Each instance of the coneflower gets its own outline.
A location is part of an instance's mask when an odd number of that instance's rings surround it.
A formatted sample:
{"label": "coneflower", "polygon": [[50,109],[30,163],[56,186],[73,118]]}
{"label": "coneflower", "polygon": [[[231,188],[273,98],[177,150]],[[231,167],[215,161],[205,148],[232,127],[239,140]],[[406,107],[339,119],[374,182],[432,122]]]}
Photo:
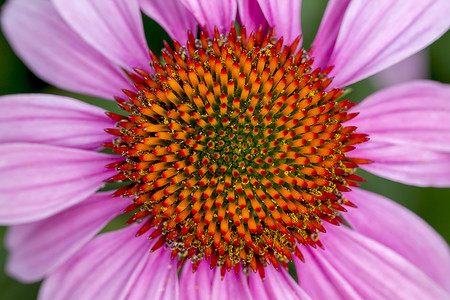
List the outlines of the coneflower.
{"label": "coneflower", "polygon": [[[330,1],[312,49],[302,49],[299,21],[300,1],[110,1],[41,1],[11,0],[4,7],[1,24],[13,48],[37,75],[62,88],[115,100],[123,113],[104,112],[98,108],[68,98],[46,95],[3,96],[0,101],[5,113],[0,116],[0,125],[6,129],[0,144],[0,223],[12,226],[6,241],[10,254],[7,267],[10,274],[23,281],[44,280],[40,299],[369,299],[443,299],[448,296],[449,249],[439,236],[418,218],[386,199],[357,188],[356,169],[360,166],[376,174],[405,183],[433,186],[450,186],[448,135],[448,85],[419,80],[379,91],[358,105],[343,97],[343,87],[375,73],[420,50],[447,31],[449,4],[445,1]],[[164,27],[175,40],[165,45],[160,58],[147,49],[141,23],[140,8]],[[125,228],[98,235],[106,223],[123,212],[132,214]],[[97,192],[107,181],[124,183],[114,192]],[[296,267],[298,283],[288,274],[289,262]],[[415,131],[421,134],[420,142],[414,139]]]}

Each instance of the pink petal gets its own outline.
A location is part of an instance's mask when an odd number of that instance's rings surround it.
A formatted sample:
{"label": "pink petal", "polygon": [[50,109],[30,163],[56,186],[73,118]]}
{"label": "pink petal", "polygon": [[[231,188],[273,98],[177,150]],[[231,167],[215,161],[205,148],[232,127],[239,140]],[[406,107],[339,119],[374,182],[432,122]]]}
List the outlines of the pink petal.
{"label": "pink petal", "polygon": [[314,65],[323,68],[329,65],[328,62],[334,48],[341,24],[348,6],[351,1],[349,0],[330,0],[328,3],[317,34],[313,43],[312,50],[312,55],[314,58]]}
{"label": "pink petal", "polygon": [[426,79],[430,77],[430,67],[429,62],[428,51],[423,50],[411,56],[388,68],[374,75],[371,79],[377,88],[382,88],[393,85],[403,83],[414,80]]}
{"label": "pink petal", "polygon": [[359,111],[360,115],[348,123],[358,127],[359,132],[369,134],[371,140],[357,147],[355,151],[350,152],[350,156],[367,158],[372,160],[376,163],[362,166],[363,168],[380,176],[405,183],[423,186],[450,186],[450,124],[448,120],[450,116],[450,103],[448,97],[450,90],[450,86],[430,81],[415,81],[382,90],[370,96],[352,110]]}
{"label": "pink petal", "polygon": [[269,25],[266,20],[257,0],[237,0],[238,9],[240,21],[241,25],[245,26],[248,33],[257,31],[261,27],[265,33],[268,29]]}
{"label": "pink petal", "polygon": [[433,228],[412,212],[392,201],[386,198],[376,194],[356,188],[352,188],[352,192],[345,193],[345,198],[357,205],[358,209],[352,209],[347,213],[343,215],[352,228],[367,237],[371,238],[395,251],[420,269],[432,279],[444,288],[450,289],[450,278],[447,271],[450,270],[450,254],[449,249],[446,243]]}
{"label": "pink petal", "polygon": [[183,295],[185,300],[206,300],[211,299],[212,291],[212,285],[215,274],[215,270],[211,270],[208,263],[204,262],[200,263],[198,268],[194,273],[192,270],[192,264],[188,262],[184,265],[180,275],[180,295]]}
{"label": "pink petal", "polygon": [[395,181],[410,185],[423,186],[446,187],[450,186],[450,153],[446,152],[441,152],[418,147],[412,147],[408,145],[400,145],[380,143],[373,141],[369,141],[350,153],[349,155],[353,157],[360,157],[372,160],[375,163],[360,165],[363,169],[376,175]]}
{"label": "pink petal", "polygon": [[263,300],[276,299],[297,300],[310,298],[299,286],[288,273],[283,270],[277,271],[270,266],[265,269],[266,277],[264,282],[258,274],[251,273],[246,276],[241,270],[237,276],[233,271],[227,272],[222,279],[219,268],[210,270],[208,262],[202,262],[195,273],[192,272],[192,265],[188,262],[183,268],[180,278],[180,294],[186,296],[182,299],[193,300],[222,299]]}
{"label": "pink petal", "polygon": [[248,277],[249,285],[251,293],[254,299],[261,300],[281,299],[288,300],[296,300],[311,299],[301,288],[287,272],[283,268],[277,271],[271,266],[265,267],[265,274],[266,276],[264,281],[261,279],[259,274],[250,273]]}
{"label": "pink petal", "polygon": [[22,281],[29,282],[40,280],[45,275],[49,273],[65,261],[98,233],[109,221],[122,212],[130,200],[121,198],[111,198],[111,193],[98,193],[75,205],[55,215],[37,222],[13,226],[9,229],[6,240],[6,245],[10,253],[7,263],[7,269],[9,274]]}
{"label": "pink petal", "polygon": [[386,68],[419,51],[437,39],[448,30],[450,23],[448,16],[450,12],[450,2],[446,0],[393,0],[367,1],[357,0],[351,2],[344,17],[329,64],[336,66],[330,75],[335,77],[334,84],[340,87],[345,86],[370,76]]}
{"label": "pink petal", "polygon": [[126,299],[156,299],[167,300],[180,299],[179,286],[176,264],[170,258],[171,254],[171,250],[159,250],[155,253],[149,253],[143,258],[141,258],[145,264],[142,270],[135,281],[129,281],[127,287],[129,290],[125,298]]}
{"label": "pink petal", "polygon": [[215,275],[213,279],[212,288],[211,299],[220,300],[227,300],[231,299],[240,300],[257,299],[253,297],[248,285],[247,277],[242,271],[237,275],[233,272],[229,272],[221,279],[220,273],[220,269],[217,268],[215,271]]}
{"label": "pink petal", "polygon": [[99,149],[103,143],[111,141],[111,136],[102,129],[111,127],[115,124],[105,115],[104,110],[77,100],[66,97],[53,95],[33,94],[24,94],[22,95],[10,95],[0,97],[0,105],[6,113],[0,115],[0,143],[15,142],[20,142],[39,143],[73,148],[88,149]]}
{"label": "pink petal", "polygon": [[285,43],[292,43],[297,37],[301,35],[300,15],[301,13],[301,0],[258,0],[261,9],[270,26],[275,28],[275,36],[279,38],[283,37]]}
{"label": "pink petal", "polygon": [[209,299],[226,300],[230,299],[243,300],[249,300],[254,299],[249,289],[246,276],[241,271],[237,276],[233,271],[228,273],[221,279],[220,268],[210,269],[209,266],[209,262],[202,261],[199,266],[196,272],[192,273],[192,264],[188,262],[183,268],[180,278],[180,295],[184,295],[183,299],[190,300],[205,300]]}
{"label": "pink petal", "polygon": [[170,36],[182,44],[186,43],[188,30],[195,34],[197,31],[197,22],[194,17],[179,0],[167,0],[163,1],[145,0],[139,0],[140,5],[145,14],[146,14],[160,24]]}
{"label": "pink petal", "polygon": [[196,19],[201,26],[205,26],[210,33],[214,32],[215,27],[217,27],[220,33],[225,33],[229,30],[232,23],[236,18],[237,9],[237,5],[236,0],[224,1],[198,0],[180,0]]}
{"label": "pink petal", "polygon": [[431,81],[414,81],[384,89],[371,95],[352,110],[360,112],[359,116],[351,121],[352,125],[357,126],[359,131],[370,135],[372,141],[412,146],[450,152],[450,112],[450,85]]}
{"label": "pink petal", "polygon": [[63,20],[49,1],[45,0],[28,1],[24,0],[8,1],[4,6],[1,20],[4,33],[14,50],[33,72],[46,81],[60,88],[106,98],[121,94],[121,88],[133,89],[122,71],[78,36]]}
{"label": "pink petal", "polygon": [[168,289],[174,287],[172,283],[177,281],[176,268],[168,268],[171,263],[169,253],[160,250],[154,253],[148,253],[153,243],[144,237],[135,237],[137,226],[129,226],[129,227],[101,235],[90,242],[53,273],[44,282],[40,291],[40,299],[68,300],[75,299],[147,299],[149,298],[137,298],[138,295],[152,295],[151,299],[164,299],[165,295],[176,295],[176,290]]}
{"label": "pink petal", "polygon": [[115,63],[130,71],[132,67],[137,67],[149,70],[149,57],[140,10],[137,0],[115,0],[105,1],[83,0],[72,1],[58,0],[53,0],[55,7],[64,20],[88,43],[98,51]]}
{"label": "pink petal", "polygon": [[105,168],[105,165],[117,160],[117,156],[113,156],[90,151],[35,144],[14,143],[0,145],[0,185],[0,224],[17,224],[36,221],[55,214],[87,198],[104,185],[104,180],[114,175],[115,171]]}
{"label": "pink petal", "polygon": [[[323,282],[310,280],[307,284],[303,284],[303,280],[309,276],[314,276],[313,272],[321,270],[331,284],[325,287],[334,289],[333,294],[340,295],[342,299],[348,299],[349,294],[343,292],[342,285],[346,281],[346,292],[349,286],[358,294],[351,298],[360,299],[446,299],[449,295],[424,273],[401,256],[388,248],[344,226],[328,226],[327,233],[320,236],[325,247],[325,251],[314,249],[304,251],[311,251],[305,264],[297,264],[297,271],[301,285],[309,294],[314,295],[320,294],[320,290],[324,288]],[[315,267],[309,269],[308,261],[313,259],[319,268]]]}
{"label": "pink petal", "polygon": [[303,247],[301,251],[305,259],[305,263],[301,262],[297,259],[294,260],[296,266],[299,284],[311,297],[313,299],[353,299],[351,300],[363,299],[356,291],[330,263],[316,254],[322,250],[316,249],[310,249]]}

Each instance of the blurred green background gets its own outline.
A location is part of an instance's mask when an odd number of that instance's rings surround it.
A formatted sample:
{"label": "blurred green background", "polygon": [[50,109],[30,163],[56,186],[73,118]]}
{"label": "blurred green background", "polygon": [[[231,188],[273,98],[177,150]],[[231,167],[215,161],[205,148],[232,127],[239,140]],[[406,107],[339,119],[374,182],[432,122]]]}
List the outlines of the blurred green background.
{"label": "blurred green background", "polygon": [[[388,181],[364,172],[360,171],[360,175],[369,180],[361,186],[367,189],[388,197],[407,207],[423,218],[443,236],[448,242],[450,238],[450,189],[422,188],[413,187]],[[48,93],[68,95],[99,105],[110,110],[115,110],[112,102],[96,99],[59,90],[48,85],[34,76],[16,56],[13,52],[2,34],[0,32],[0,95],[19,93]],[[0,300],[35,299],[39,288],[39,283],[31,284],[22,284],[7,276],[4,271],[4,266],[7,253],[0,242]],[[450,34],[448,33],[441,38],[428,48],[430,63],[430,78],[442,82],[450,83],[450,62],[448,53],[450,53]],[[309,46],[319,25],[327,0],[304,0],[302,10],[302,25],[304,37],[304,48]],[[153,21],[144,16],[144,22],[146,29],[147,39],[152,50],[158,53],[162,46],[162,39],[168,39],[167,34]],[[376,90],[371,79],[352,85],[352,93],[347,97],[355,101],[360,101]],[[0,241],[3,238],[6,228],[0,226]],[[6,1],[0,0],[0,6]]]}

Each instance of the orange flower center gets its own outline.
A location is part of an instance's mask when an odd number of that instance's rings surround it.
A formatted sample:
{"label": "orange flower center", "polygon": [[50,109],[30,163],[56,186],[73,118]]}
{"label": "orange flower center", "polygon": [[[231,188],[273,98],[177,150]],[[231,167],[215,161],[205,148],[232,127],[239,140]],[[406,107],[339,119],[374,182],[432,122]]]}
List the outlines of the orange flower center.
{"label": "orange flower center", "polygon": [[136,83],[138,94],[126,90],[127,100],[117,99],[120,107],[130,114],[125,116],[109,113],[110,117],[117,121],[117,129],[106,129],[110,133],[118,136],[109,146],[126,160],[106,166],[119,171],[110,181],[130,181],[129,185],[119,190],[113,195],[135,197],[126,212],[137,210],[129,223],[146,218],[138,236],[153,228],[149,238],[159,238],[152,251],[164,245],[172,249],[173,256],[182,261],[190,259],[194,265],[194,271],[204,259],[213,267],[222,267],[222,274],[233,269],[237,272],[240,267],[257,271],[264,277],[264,268],[268,263],[278,269],[280,263],[286,266],[294,254],[303,259],[297,245],[321,246],[317,233],[326,231],[321,221],[337,224],[343,221],[339,214],[346,209],[341,205],[352,205],[342,195],[359,177],[353,174],[357,164],[367,161],[348,158],[345,153],[353,149],[352,145],[365,141],[367,136],[354,133],[355,127],[342,125],[355,116],[346,112],[352,105],[349,100],[339,101],[342,91],[338,89],[326,91],[332,80],[327,77],[328,70],[311,70],[312,61],[303,49],[297,50],[299,39],[289,46],[283,46],[283,39],[277,40],[270,34],[264,37],[261,31],[247,35],[243,27],[238,35],[234,26],[227,35],[201,33],[197,41],[191,34],[185,47],[174,41],[174,50],[167,45],[162,52],[163,62],[152,54],[154,76],[137,69],[138,75],[130,75]]}

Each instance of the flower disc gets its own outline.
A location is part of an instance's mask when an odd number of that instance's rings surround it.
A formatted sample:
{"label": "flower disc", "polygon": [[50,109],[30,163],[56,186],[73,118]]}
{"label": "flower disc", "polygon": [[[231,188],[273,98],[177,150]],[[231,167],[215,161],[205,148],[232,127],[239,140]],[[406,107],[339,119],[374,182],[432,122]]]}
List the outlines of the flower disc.
{"label": "flower disc", "polygon": [[116,192],[114,196],[133,196],[133,202],[126,212],[139,209],[129,221],[131,223],[147,217],[138,235],[152,228],[151,238],[159,238],[153,250],[166,244],[181,261],[191,258],[195,270],[204,258],[212,267],[220,266],[223,273],[234,268],[237,273],[240,266],[257,270],[264,276],[264,266],[271,264],[278,269],[279,262],[285,265],[292,257],[292,253],[302,258],[296,243],[314,246],[321,245],[317,237],[319,231],[325,232],[322,221],[337,224],[342,221],[338,212],[345,211],[343,204],[352,205],[341,196],[359,177],[352,173],[358,164],[367,161],[348,158],[345,153],[353,149],[352,145],[365,141],[367,136],[354,133],[355,127],[343,126],[344,122],[356,116],[345,112],[353,105],[348,101],[336,101],[343,93],[338,89],[325,91],[331,80],[327,76],[329,70],[311,69],[312,61],[302,49],[298,50],[299,38],[291,46],[283,46],[283,39],[277,40],[271,35],[263,36],[261,31],[247,35],[244,28],[237,34],[234,26],[227,35],[201,33],[197,41],[191,34],[185,48],[174,40],[174,50],[168,46],[162,51],[163,63],[152,54],[154,75],[136,69],[138,75],[130,75],[140,92],[125,91],[128,100],[117,99],[120,107],[130,114],[126,116],[109,113],[110,117],[117,121],[117,129],[106,129],[109,133],[118,136],[109,146],[126,159],[107,167],[117,168],[118,174],[111,181],[129,180],[130,184]]}

